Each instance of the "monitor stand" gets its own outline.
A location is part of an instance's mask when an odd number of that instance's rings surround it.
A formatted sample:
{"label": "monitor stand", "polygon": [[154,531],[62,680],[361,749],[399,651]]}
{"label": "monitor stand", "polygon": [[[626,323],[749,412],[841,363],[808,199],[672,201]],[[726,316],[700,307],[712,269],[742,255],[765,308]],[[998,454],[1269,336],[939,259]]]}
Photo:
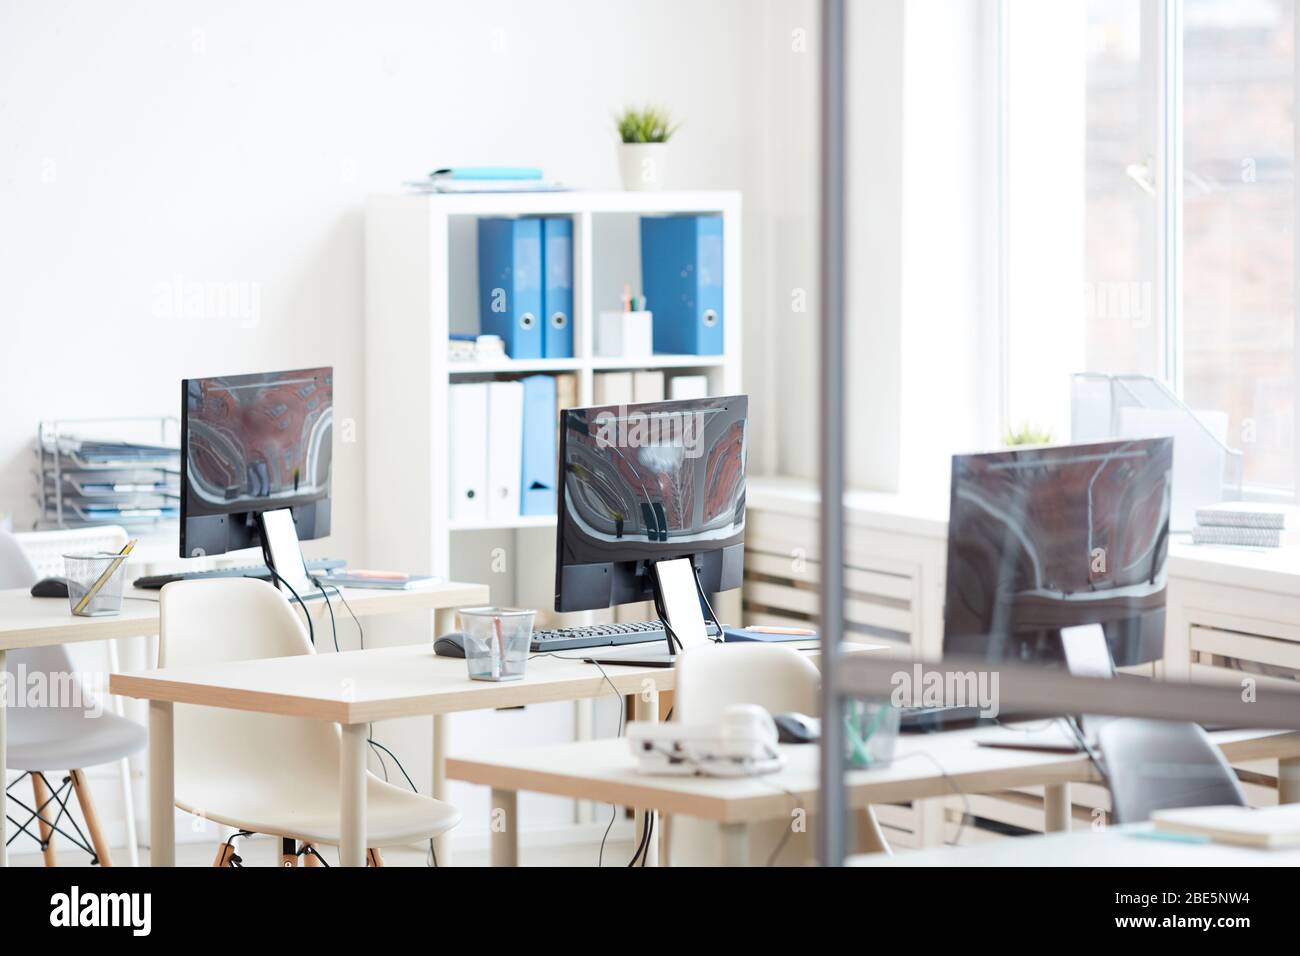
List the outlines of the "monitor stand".
{"label": "monitor stand", "polygon": [[647,573],[650,577],[655,605],[666,632],[667,650],[653,653],[645,649],[648,645],[626,647],[586,659],[590,663],[665,668],[674,666],[679,652],[684,649],[709,643],[702,608],[702,591],[690,557],[648,563]]}
{"label": "monitor stand", "polygon": [[317,587],[308,573],[297,534],[291,509],[285,508],[257,513],[257,520],[265,562],[272,572],[272,578],[278,587],[288,590],[300,600],[309,599],[317,593]]}

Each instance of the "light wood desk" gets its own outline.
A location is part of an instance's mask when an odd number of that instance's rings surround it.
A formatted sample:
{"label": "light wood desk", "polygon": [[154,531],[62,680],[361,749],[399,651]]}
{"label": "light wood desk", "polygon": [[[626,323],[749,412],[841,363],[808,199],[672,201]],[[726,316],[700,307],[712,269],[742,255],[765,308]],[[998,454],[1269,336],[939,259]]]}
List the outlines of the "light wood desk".
{"label": "light wood desk", "polygon": [[[723,833],[725,864],[747,865],[748,824],[788,817],[795,808],[816,809],[819,791],[817,747],[805,745],[781,745],[788,764],[778,773],[746,778],[652,776],[639,773],[626,740],[615,739],[525,749],[479,758],[452,758],[447,763],[447,776],[493,788],[491,806],[513,817],[520,790],[649,808],[668,814],[684,814],[720,823]],[[901,735],[893,764],[886,768],[848,771],[845,778],[849,809],[964,793],[987,793],[1028,786],[1045,786],[1049,802],[1069,808],[1069,782],[1100,780],[1085,755],[977,746],[976,740],[991,735],[987,728],[928,735]],[[1275,757],[1291,761],[1300,758],[1300,733],[1268,731],[1229,731],[1210,734],[1231,761]],[[517,822],[512,819],[492,832],[494,864],[517,861]],[[1054,829],[1069,829],[1068,812],[1050,817]],[[1297,800],[1298,794],[1284,794],[1283,799]]]}
{"label": "light wood desk", "polygon": [[[73,617],[66,598],[33,598],[27,589],[0,589],[0,674],[4,670],[6,651],[52,645],[157,635],[159,628],[159,591],[126,588],[121,614],[97,617]],[[439,618],[434,628],[440,633],[454,628],[453,609],[487,602],[490,589],[478,584],[444,583],[403,592],[344,588],[343,594],[355,615],[366,616],[417,610],[433,610]],[[0,706],[0,768],[5,767],[7,752],[5,708]],[[0,866],[7,865],[5,813],[0,813]],[[319,624],[326,611],[323,600],[307,602],[319,632]],[[172,817],[170,811],[165,815],[169,827]],[[110,692],[117,692],[110,677]]]}
{"label": "light wood desk", "polygon": [[[659,692],[674,688],[673,669],[607,666],[602,670],[581,660],[581,651],[530,658],[524,680],[509,682],[470,681],[464,659],[436,657],[430,641],[421,645],[228,663],[198,667],[173,667],[135,674],[113,674],[109,683],[113,693],[150,700],[150,798],[153,865],[174,865],[175,854],[171,823],[174,800],[173,751],[173,707],[177,702],[334,721],[342,725],[341,835],[340,859],[344,865],[363,866],[366,846],[365,768],[367,725],[371,721],[410,716],[434,716],[434,797],[443,798],[446,778],[439,768],[446,759],[442,721],[448,713],[598,697],[610,694],[633,697],[637,719],[657,720]],[[447,862],[445,842],[439,849],[439,861]]]}
{"label": "light wood desk", "polygon": [[1153,866],[1239,867],[1300,867],[1300,849],[1266,850],[1215,843],[1200,843],[1148,838],[1138,835],[1153,831],[1150,823],[1108,828],[1102,831],[1082,830],[1076,832],[1008,838],[990,844],[971,847],[948,847],[904,852],[888,858],[880,854],[855,855],[846,860],[847,866],[962,867],[1018,866],[1033,867],[1058,866],[1142,867]]}

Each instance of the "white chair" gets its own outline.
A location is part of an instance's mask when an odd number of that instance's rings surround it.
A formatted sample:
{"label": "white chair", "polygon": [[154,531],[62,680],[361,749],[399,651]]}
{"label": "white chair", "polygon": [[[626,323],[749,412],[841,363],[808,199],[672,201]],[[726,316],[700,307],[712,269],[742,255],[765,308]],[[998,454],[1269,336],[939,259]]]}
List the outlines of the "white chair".
{"label": "white chair", "polygon": [[[278,836],[282,842],[281,865],[294,866],[300,854],[306,865],[316,865],[315,846],[340,843],[340,730],[337,724],[308,719],[177,704],[174,713],[175,781],[176,807],[243,832]],[[159,666],[186,666],[313,654],[302,620],[278,589],[261,580],[236,578],[175,582],[162,589]],[[368,858],[371,865],[382,865],[378,847],[409,844],[439,836],[460,822],[460,812],[452,805],[393,786],[368,773],[367,808]],[[214,866],[232,865],[229,841],[218,850]]]}
{"label": "white chair", "polygon": [[[793,648],[759,643],[693,647],[677,660],[673,718],[684,723],[703,724],[719,723],[726,708],[737,703],[757,704],[772,713],[797,712],[816,716],[820,711],[820,673],[811,661]],[[798,865],[814,862],[813,829],[816,817],[808,813],[805,832],[792,832],[794,807],[792,802],[792,819],[750,826],[749,860],[755,864]],[[721,834],[717,824],[676,815],[668,829],[668,860],[674,866],[717,866],[721,861]],[[857,852],[890,851],[869,807],[857,814]]]}
{"label": "white chair", "polygon": [[[65,574],[64,554],[79,552],[120,552],[130,538],[126,529],[117,525],[101,525],[81,528],[55,529],[26,532],[15,532],[14,536],[33,565],[39,578],[60,577]],[[127,757],[117,761],[128,861],[131,867],[139,866],[139,852],[131,758]],[[103,641],[109,673],[120,671],[119,640]],[[122,699],[114,695],[109,702],[117,715],[126,716]]]}
{"label": "white chair", "polygon": [[[60,688],[71,699],[52,701],[40,707],[10,705],[8,713],[8,769],[19,770],[23,774],[6,788],[7,801],[12,800],[27,817],[17,825],[41,844],[47,866],[56,865],[55,833],[90,853],[93,861],[108,867],[112,862],[83,768],[123,760],[144,748],[148,736],[144,728],[113,712],[101,710],[82,686],[64,645],[10,651],[5,662],[15,697],[22,694],[34,675],[40,678],[47,689]],[[0,588],[30,587],[39,577],[16,537],[0,530]],[[75,792],[90,836],[85,835],[67,809],[69,790]],[[31,779],[34,801],[31,808],[10,791],[27,776]],[[56,786],[50,784],[46,771],[67,770],[69,775]],[[35,823],[38,832],[28,829]]]}

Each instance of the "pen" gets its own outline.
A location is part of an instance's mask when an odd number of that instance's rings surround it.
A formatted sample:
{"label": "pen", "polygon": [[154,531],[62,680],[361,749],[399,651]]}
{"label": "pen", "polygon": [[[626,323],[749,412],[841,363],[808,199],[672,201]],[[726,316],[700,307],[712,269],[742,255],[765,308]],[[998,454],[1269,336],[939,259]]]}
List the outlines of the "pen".
{"label": "pen", "polygon": [[117,570],[132,550],[138,539],[131,539],[102,573],[74,608],[73,614],[81,614],[89,603]]}

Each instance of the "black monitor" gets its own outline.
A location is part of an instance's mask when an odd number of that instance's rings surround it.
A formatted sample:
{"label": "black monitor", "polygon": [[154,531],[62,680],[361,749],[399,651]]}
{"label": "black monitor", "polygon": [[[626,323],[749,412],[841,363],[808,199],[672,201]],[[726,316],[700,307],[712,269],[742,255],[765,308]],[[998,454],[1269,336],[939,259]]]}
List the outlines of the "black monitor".
{"label": "black monitor", "polygon": [[1100,623],[1115,665],[1124,667],[1160,659],[1163,650],[1173,439],[1151,439],[1021,449],[953,457],[947,557],[944,654],[1063,665],[1062,627]]}
{"label": "black monitor", "polygon": [[595,610],[653,598],[649,568],[656,561],[687,557],[692,559],[702,590],[713,593],[741,586],[745,522],[747,395],[703,399],[561,410],[555,611]]}
{"label": "black monitor", "polygon": [[300,541],[329,535],[332,452],[332,367],[298,370],[183,380],[182,387],[182,472],[180,554],[185,558],[259,546],[258,513],[290,507]]}

